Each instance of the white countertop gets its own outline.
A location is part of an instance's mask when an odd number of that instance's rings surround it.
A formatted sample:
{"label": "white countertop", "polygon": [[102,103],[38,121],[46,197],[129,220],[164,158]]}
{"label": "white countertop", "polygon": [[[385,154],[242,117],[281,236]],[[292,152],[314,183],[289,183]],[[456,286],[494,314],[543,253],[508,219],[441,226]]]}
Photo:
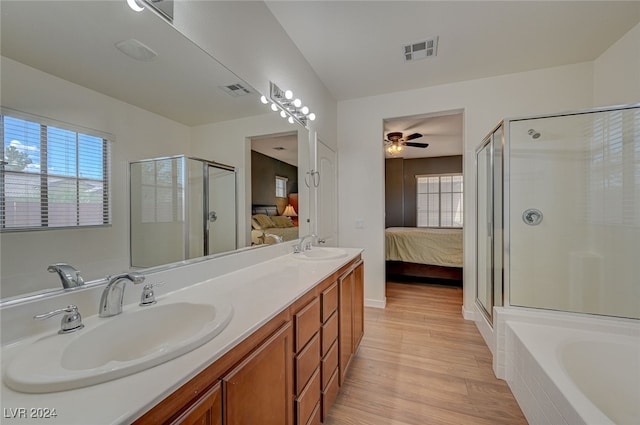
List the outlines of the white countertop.
{"label": "white countertop", "polygon": [[[42,394],[28,394],[16,392],[2,384],[1,394],[2,424],[22,424],[31,423],[73,425],[131,423],[200,372],[290,305],[303,294],[359,255],[363,250],[346,248],[347,256],[334,260],[304,261],[295,259],[289,254],[266,261],[168,293],[162,293],[162,287],[157,290],[158,304],[177,298],[203,303],[208,299],[222,300],[231,303],[234,309],[233,318],[225,330],[209,342],[175,359],[143,371],[118,379],[100,384],[68,391]],[[3,368],[23,346],[44,335],[39,333],[2,348],[2,362]],[[46,413],[47,409],[55,411],[56,417],[44,418],[33,417],[32,413]],[[124,313],[141,308],[135,304],[125,306]],[[49,334],[57,332],[49,330]]]}

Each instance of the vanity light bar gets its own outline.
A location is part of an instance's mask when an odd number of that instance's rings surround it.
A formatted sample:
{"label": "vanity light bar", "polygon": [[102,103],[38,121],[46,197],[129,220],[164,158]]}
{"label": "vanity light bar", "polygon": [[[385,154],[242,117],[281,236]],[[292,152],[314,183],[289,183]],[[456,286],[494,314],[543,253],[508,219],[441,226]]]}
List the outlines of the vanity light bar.
{"label": "vanity light bar", "polygon": [[[271,109],[275,111],[280,111],[280,115],[284,118],[288,118],[289,123],[299,122],[303,127],[307,127],[308,121],[312,121],[316,118],[315,114],[311,112],[307,106],[303,106],[301,100],[297,98],[294,98],[292,90],[282,90],[277,85],[270,81],[270,97],[272,102],[271,105]],[[265,104],[269,103],[269,100],[264,96],[261,97],[261,102]]]}

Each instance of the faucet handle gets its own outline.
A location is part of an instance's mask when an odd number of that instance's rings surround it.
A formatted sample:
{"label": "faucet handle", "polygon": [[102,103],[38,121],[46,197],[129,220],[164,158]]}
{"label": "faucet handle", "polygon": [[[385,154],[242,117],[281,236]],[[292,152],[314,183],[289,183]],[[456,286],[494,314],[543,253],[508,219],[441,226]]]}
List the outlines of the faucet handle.
{"label": "faucet handle", "polygon": [[73,305],[70,305],[64,308],[33,316],[35,320],[43,320],[64,313],[64,315],[61,321],[61,328],[57,333],[62,334],[73,332],[83,328],[82,319],[77,306]]}
{"label": "faucet handle", "polygon": [[140,306],[146,306],[151,305],[156,303],[155,294],[153,290],[154,287],[161,286],[165,284],[165,282],[159,282],[152,284],[145,284],[143,288],[140,301]]}

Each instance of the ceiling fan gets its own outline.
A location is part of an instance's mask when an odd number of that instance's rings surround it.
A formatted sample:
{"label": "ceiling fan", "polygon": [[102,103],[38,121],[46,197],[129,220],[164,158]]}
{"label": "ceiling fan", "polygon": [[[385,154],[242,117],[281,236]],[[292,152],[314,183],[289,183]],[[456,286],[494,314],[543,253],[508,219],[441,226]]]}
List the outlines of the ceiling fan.
{"label": "ceiling fan", "polygon": [[410,134],[406,137],[403,137],[403,132],[389,132],[385,140],[385,144],[387,152],[391,154],[395,154],[401,152],[404,148],[406,146],[410,147],[425,148],[429,146],[429,143],[410,142],[413,140],[423,137],[423,135],[419,133],[414,133]]}

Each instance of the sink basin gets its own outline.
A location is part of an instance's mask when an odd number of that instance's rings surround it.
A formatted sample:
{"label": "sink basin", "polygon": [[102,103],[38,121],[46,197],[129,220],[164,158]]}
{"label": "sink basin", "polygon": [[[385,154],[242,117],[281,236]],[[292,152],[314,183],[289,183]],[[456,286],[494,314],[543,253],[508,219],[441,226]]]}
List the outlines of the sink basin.
{"label": "sink basin", "polygon": [[223,305],[182,302],[174,302],[126,311],[118,316],[106,319],[96,319],[90,324],[88,320],[84,329],[71,334],[48,336],[24,347],[23,351],[14,356],[5,371],[5,384],[16,391],[31,393],[43,393],[74,389],[107,381],[129,375],[178,357],[211,340],[227,326],[232,317],[233,309],[231,305]]}
{"label": "sink basin", "polygon": [[302,260],[328,260],[340,258],[347,256],[347,252],[343,249],[339,248],[325,247],[313,247],[312,249],[299,253],[291,254],[296,258]]}

